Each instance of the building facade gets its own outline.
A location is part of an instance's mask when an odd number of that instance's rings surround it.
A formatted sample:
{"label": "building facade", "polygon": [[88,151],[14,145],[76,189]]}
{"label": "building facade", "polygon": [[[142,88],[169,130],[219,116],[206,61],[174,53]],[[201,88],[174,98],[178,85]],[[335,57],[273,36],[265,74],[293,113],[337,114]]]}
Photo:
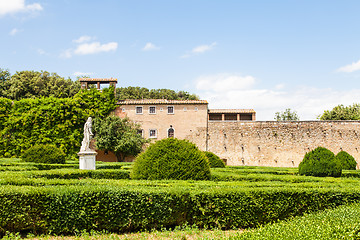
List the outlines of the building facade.
{"label": "building facade", "polygon": [[[142,130],[139,134],[154,141],[170,137],[175,137],[181,139],[186,139],[196,144],[200,150],[213,152],[225,161],[227,165],[240,166],[263,166],[286,167],[297,167],[306,153],[320,146],[328,148],[336,154],[343,150],[354,156],[356,160],[360,159],[360,121],[256,121],[256,112],[252,109],[208,109],[208,101],[200,100],[180,100],[148,99],[146,100],[127,100],[119,102],[114,114],[120,117],[127,117],[140,125]],[[114,153],[106,153],[98,151],[97,159],[104,161],[117,161]],[[132,161],[133,157],[126,160]]]}

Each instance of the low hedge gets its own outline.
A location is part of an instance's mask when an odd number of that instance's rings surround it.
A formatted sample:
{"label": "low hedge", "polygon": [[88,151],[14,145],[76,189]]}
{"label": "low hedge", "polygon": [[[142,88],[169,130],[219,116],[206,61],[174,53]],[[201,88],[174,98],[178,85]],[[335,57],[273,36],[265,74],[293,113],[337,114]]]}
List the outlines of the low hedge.
{"label": "low hedge", "polygon": [[79,179],[83,178],[102,179],[129,179],[130,175],[129,171],[123,170],[112,169],[94,170],[90,170],[68,169],[60,169],[58,170],[54,169],[56,170],[44,171],[34,171],[26,173],[26,176],[31,178],[35,178],[58,179]]}
{"label": "low hedge", "polygon": [[288,187],[232,190],[216,189],[209,191],[186,189],[179,189],[171,191],[159,188],[140,188],[136,190],[103,185],[101,186],[62,186],[34,187],[0,186],[0,234],[4,235],[6,231],[13,232],[31,232],[37,234],[73,234],[78,231],[89,230],[116,232],[128,232],[142,230],[169,228],[185,224],[193,225],[202,228],[216,228],[225,229],[255,227],[271,222],[298,215],[360,200],[360,191],[337,191]]}

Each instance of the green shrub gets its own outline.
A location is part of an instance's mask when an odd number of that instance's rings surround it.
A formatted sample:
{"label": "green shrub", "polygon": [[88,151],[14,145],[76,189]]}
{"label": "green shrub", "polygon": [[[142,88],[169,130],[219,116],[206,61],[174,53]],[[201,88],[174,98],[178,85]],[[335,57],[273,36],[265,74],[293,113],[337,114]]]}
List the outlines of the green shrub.
{"label": "green shrub", "polygon": [[206,156],[207,157],[211,168],[225,168],[225,163],[215,154],[211,152],[206,151],[204,152]]}
{"label": "green shrub", "polygon": [[169,138],[167,139],[161,140],[149,146],[145,152],[141,154],[136,158],[132,172],[131,177],[137,179],[175,179],[184,180],[188,179],[201,180],[206,180],[210,178],[210,169],[208,160],[203,152],[198,149],[196,145],[186,140],[181,140],[174,138]]}
{"label": "green shrub", "polygon": [[65,162],[65,158],[66,156],[60,149],[53,145],[34,145],[34,146],[25,151],[23,155],[22,156],[22,160],[26,162],[46,163],[51,164],[64,164]]}
{"label": "green shrub", "polygon": [[338,158],[340,160],[342,167],[343,170],[356,170],[356,167],[357,163],[354,157],[348,153],[344,151],[340,151],[336,156],[336,158]]}
{"label": "green shrub", "polygon": [[312,151],[305,154],[303,161],[299,165],[299,174],[302,175],[312,176],[325,177],[325,176],[340,177],[342,171],[341,164],[340,160],[335,157],[334,153],[327,149],[322,147],[318,147]]}

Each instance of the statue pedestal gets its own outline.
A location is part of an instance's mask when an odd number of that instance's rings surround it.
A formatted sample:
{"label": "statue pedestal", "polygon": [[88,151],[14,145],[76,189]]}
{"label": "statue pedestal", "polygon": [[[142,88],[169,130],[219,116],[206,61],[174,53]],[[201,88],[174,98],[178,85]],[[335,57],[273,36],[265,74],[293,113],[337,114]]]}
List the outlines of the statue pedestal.
{"label": "statue pedestal", "polygon": [[96,168],[96,166],[95,165],[97,152],[93,151],[87,151],[83,152],[79,152],[78,154],[79,158],[79,169],[86,170],[95,170]]}

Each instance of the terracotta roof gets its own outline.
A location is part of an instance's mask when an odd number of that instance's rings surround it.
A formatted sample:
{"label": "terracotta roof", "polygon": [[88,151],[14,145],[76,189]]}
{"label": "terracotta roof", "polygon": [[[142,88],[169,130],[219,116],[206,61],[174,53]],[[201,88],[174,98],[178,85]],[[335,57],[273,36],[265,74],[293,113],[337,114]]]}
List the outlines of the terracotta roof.
{"label": "terracotta roof", "polygon": [[122,100],[118,101],[117,105],[158,105],[162,104],[171,105],[192,104],[207,104],[209,103],[205,100],[177,100],[157,99],[131,99],[129,100]]}
{"label": "terracotta roof", "polygon": [[79,81],[82,82],[117,82],[117,79],[115,78],[80,78]]}
{"label": "terracotta roof", "polygon": [[209,109],[209,113],[256,113],[255,110],[251,109]]}

